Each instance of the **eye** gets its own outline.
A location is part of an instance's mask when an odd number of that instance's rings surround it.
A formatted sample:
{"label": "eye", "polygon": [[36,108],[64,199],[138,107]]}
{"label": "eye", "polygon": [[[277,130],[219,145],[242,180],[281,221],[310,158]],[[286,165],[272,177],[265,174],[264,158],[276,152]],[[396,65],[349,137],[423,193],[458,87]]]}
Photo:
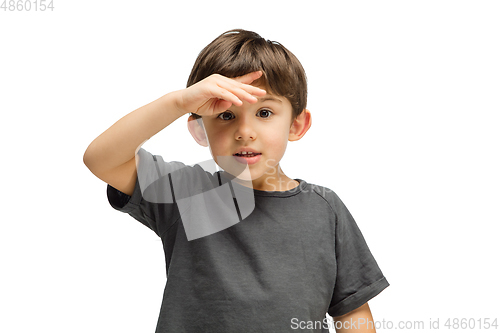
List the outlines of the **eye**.
{"label": "eye", "polygon": [[221,119],[222,120],[230,120],[234,118],[234,114],[233,113],[229,111],[226,111],[224,112],[220,114],[219,114],[217,118]]}
{"label": "eye", "polygon": [[273,113],[272,111],[265,109],[261,109],[263,110],[259,110],[257,114],[260,117],[265,118],[269,118]]}

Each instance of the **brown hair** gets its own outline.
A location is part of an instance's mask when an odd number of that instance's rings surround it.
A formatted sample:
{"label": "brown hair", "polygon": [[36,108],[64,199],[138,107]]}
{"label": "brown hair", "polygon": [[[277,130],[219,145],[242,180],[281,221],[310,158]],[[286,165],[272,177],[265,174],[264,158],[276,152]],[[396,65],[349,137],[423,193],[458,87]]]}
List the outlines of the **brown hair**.
{"label": "brown hair", "polygon": [[259,70],[263,72],[263,76],[258,80],[263,80],[267,89],[273,94],[287,98],[292,106],[292,120],[301,114],[307,103],[307,81],[305,71],[297,58],[288,50],[278,42],[266,40],[255,32],[239,29],[235,29],[223,33],[203,49],[198,56],[192,70],[187,83],[187,88],[213,74],[219,74],[231,78],[240,76]]}

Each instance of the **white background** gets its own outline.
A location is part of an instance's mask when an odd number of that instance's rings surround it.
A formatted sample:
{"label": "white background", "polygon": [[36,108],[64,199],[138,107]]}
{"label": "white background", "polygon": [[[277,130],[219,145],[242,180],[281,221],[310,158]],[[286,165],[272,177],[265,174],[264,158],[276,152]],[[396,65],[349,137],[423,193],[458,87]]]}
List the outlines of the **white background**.
{"label": "white background", "polygon": [[[129,216],[113,210],[107,201],[105,184],[91,174],[82,162],[83,153],[92,140],[123,116],[173,90],[183,89],[199,50],[223,32],[237,27],[255,31],[265,38],[281,42],[300,59],[309,77],[308,107],[313,113],[313,127],[301,141],[290,143],[282,165],[286,175],[332,188],[350,209],[391,286],[369,302],[376,321],[425,321],[439,318],[442,332],[446,318],[470,318],[499,317],[498,237],[500,188],[499,125],[500,99],[500,3],[496,1],[358,1],[331,2],[301,1],[200,2],[142,1],[53,1],[54,11],[0,11],[0,81],[2,200],[0,240],[0,332],[154,332],[166,279],[161,241],[154,233]],[[169,160],[180,160],[188,164],[210,159],[209,151],[198,146],[188,133],[185,116],[145,144],[144,148]]]}

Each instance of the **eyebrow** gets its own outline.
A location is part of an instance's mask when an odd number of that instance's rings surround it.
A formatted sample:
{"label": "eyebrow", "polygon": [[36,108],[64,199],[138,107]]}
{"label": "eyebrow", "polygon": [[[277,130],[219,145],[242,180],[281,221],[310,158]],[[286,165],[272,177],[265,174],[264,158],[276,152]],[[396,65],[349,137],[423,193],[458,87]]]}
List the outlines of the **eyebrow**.
{"label": "eyebrow", "polygon": [[265,96],[267,97],[258,98],[259,103],[260,102],[271,101],[275,101],[281,103],[283,102],[279,99],[275,97],[271,96]]}

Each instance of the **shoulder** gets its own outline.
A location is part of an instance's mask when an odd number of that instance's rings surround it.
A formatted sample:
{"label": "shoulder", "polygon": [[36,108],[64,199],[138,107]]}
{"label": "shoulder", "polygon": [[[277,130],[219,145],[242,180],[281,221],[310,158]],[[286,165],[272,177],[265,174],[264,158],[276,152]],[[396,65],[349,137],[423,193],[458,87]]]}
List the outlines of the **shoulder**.
{"label": "shoulder", "polygon": [[138,182],[143,194],[148,193],[147,200],[155,202],[162,202],[165,200],[173,200],[173,192],[177,199],[187,197],[210,190],[217,184],[216,168],[215,161],[211,160],[200,162],[193,165],[187,165],[182,162],[176,161],[170,161],[166,162],[161,155],[154,155],[142,148],[137,153],[137,170]]}
{"label": "shoulder", "polygon": [[307,199],[312,201],[310,202],[322,202],[336,215],[342,214],[347,208],[336,192],[330,188],[323,186],[306,182],[301,180],[302,191],[301,192],[309,198]]}
{"label": "shoulder", "polygon": [[316,197],[316,198],[324,201],[329,204],[333,206],[337,204],[340,199],[335,191],[327,187],[319,185],[306,182],[301,180],[300,185],[303,193],[312,197]]}
{"label": "shoulder", "polygon": [[204,175],[208,173],[212,175],[216,172],[216,168],[215,161],[211,160],[200,162],[192,165],[188,165],[179,161],[165,161],[161,155],[154,155],[142,148],[140,148],[136,155],[136,162],[138,167],[138,171],[143,173],[143,176],[148,176],[154,178],[163,177],[169,174],[178,175],[193,175],[199,173]]}

